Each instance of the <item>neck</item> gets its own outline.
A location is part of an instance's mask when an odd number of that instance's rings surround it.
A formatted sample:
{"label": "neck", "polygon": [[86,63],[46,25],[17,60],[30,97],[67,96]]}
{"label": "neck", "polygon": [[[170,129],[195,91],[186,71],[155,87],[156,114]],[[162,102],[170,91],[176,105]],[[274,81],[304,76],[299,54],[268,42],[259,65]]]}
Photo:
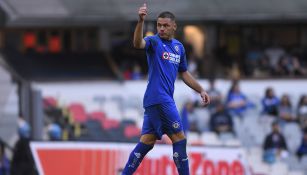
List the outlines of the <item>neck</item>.
{"label": "neck", "polygon": [[158,33],[158,35],[162,40],[171,41],[174,37],[175,36],[171,36],[167,38],[162,38]]}
{"label": "neck", "polygon": [[163,40],[170,41],[174,38],[172,37],[168,37],[170,38],[160,38]]}

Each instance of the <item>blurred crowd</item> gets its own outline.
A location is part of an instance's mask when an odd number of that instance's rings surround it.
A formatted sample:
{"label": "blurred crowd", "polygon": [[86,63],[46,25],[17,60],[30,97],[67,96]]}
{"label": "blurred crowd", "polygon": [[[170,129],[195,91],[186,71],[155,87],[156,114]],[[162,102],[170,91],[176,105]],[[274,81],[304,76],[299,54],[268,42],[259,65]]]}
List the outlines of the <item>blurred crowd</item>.
{"label": "blurred crowd", "polygon": [[[263,141],[263,152],[264,150],[263,160],[268,163],[274,163],[277,159],[287,158],[289,154],[289,149],[287,145],[292,140],[287,140],[283,133],[284,128],[288,125],[297,126],[299,134],[293,131],[294,134],[302,135],[300,146],[295,148],[296,156],[300,158],[307,154],[307,97],[305,93],[301,95],[296,105],[293,105],[288,94],[284,94],[280,97],[276,96],[273,88],[267,87],[261,100],[261,109],[257,120],[271,121],[271,132],[268,133]],[[247,95],[240,90],[239,81],[234,81],[225,98],[219,90],[215,88],[213,79],[210,83],[210,87],[207,91],[211,97],[211,103],[208,107],[209,111],[209,122],[204,123],[201,115],[197,115],[194,111],[198,108],[203,108],[197,100],[188,100],[185,104],[181,112],[182,119],[184,123],[185,132],[196,132],[200,134],[203,132],[214,132],[218,135],[231,134],[235,137],[239,134],[243,134],[237,132],[239,127],[243,127],[243,122],[234,122],[235,120],[240,121],[247,119],[251,114],[247,112],[251,109],[253,113],[257,112],[254,102],[247,98]],[[251,125],[257,125],[260,123],[254,123]]]}
{"label": "blurred crowd", "polygon": [[[65,61],[70,63],[72,67],[78,68],[78,63],[85,67],[96,67],[98,62],[100,67],[106,71],[92,71],[92,76],[97,72],[104,78],[118,78],[122,80],[135,80],[146,79],[147,73],[147,62],[144,50],[133,49],[131,34],[127,33],[119,36],[120,39],[112,41],[106,50],[100,50],[98,43],[99,34],[96,30],[84,28],[79,30],[64,30],[60,29],[53,31],[28,30],[17,32],[14,36],[18,38],[21,42],[15,45],[6,44],[4,50],[21,53],[25,60],[37,61],[35,58],[45,59],[46,62],[50,56],[54,69],[58,70]],[[239,41],[247,43],[236,47],[239,47],[233,50],[235,43],[227,43],[214,45],[211,51],[203,48],[203,54],[198,54],[195,48],[182,37],[184,36],[177,36],[183,38],[177,38],[184,44],[188,62],[188,69],[195,77],[204,78],[212,77],[231,78],[234,74],[242,78],[269,78],[306,77],[307,73],[307,65],[306,61],[307,53],[304,45],[294,44],[286,44],[274,39],[267,38],[267,41],[259,42],[255,42],[256,38]],[[70,69],[66,67],[66,74],[73,77],[73,74],[68,74]],[[80,69],[78,75],[84,71],[88,74],[89,71]],[[39,64],[42,66],[44,62]]]}
{"label": "blurred crowd", "polygon": [[[236,74],[241,77],[256,78],[283,77],[281,78],[292,77],[305,77],[307,74],[307,64],[304,58],[306,58],[306,54],[298,48],[290,49],[285,49],[277,44],[275,44],[264,48],[256,45],[254,45],[248,48],[238,56],[234,56],[227,53],[227,46],[218,48],[213,55],[206,55],[201,58],[196,57],[191,49],[187,49],[188,70],[195,76],[202,78],[213,76],[227,77],[231,74]],[[128,40],[127,43],[114,48],[117,52],[112,55],[116,61],[123,75],[123,78],[127,80],[134,80],[145,79],[147,70],[146,60],[144,55],[141,51],[135,50],[130,46]],[[220,71],[211,71],[209,66],[214,67]]]}
{"label": "blurred crowd", "polygon": [[245,63],[246,69],[245,71],[247,75],[254,76],[262,76],[279,77],[277,76],[286,77],[298,77],[307,75],[306,63],[304,60],[305,55],[301,52],[299,48],[294,48],[290,50],[287,50],[277,44],[273,44],[272,46],[263,49],[256,45],[248,49],[245,56]]}

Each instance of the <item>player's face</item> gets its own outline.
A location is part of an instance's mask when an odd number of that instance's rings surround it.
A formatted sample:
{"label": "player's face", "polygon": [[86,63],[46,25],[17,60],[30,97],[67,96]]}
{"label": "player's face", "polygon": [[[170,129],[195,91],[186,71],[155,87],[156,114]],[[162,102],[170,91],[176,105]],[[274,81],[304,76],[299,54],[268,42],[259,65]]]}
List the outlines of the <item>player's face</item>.
{"label": "player's face", "polygon": [[157,29],[159,36],[163,39],[169,40],[173,38],[175,32],[177,27],[175,21],[173,21],[169,18],[158,18],[157,21]]}
{"label": "player's face", "polygon": [[270,97],[274,97],[274,93],[272,89],[270,89],[268,93],[269,98]]}

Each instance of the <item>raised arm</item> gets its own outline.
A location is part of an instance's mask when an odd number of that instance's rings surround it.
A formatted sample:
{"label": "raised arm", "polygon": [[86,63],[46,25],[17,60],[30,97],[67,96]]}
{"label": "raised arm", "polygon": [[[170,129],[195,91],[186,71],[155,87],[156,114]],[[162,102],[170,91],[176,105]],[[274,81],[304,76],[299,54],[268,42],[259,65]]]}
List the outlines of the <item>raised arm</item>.
{"label": "raised arm", "polygon": [[142,49],[145,48],[146,43],[144,39],[143,38],[143,29],[145,17],[147,16],[147,7],[145,2],[143,6],[139,8],[138,15],[139,13],[139,19],[134,32],[133,45],[134,47],[138,49]]}
{"label": "raised arm", "polygon": [[199,83],[195,80],[193,76],[187,71],[183,72],[181,72],[181,76],[185,84],[187,85],[194,90],[199,93],[204,103],[204,105],[208,105],[210,102],[210,98],[209,96]]}

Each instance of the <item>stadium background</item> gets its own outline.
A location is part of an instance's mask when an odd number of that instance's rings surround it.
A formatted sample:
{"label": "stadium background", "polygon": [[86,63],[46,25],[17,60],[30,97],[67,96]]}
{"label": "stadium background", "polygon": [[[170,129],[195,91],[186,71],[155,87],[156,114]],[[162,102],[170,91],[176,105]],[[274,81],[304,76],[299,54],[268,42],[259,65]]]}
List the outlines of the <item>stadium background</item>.
{"label": "stadium background", "polygon": [[[132,37],[137,18],[137,8],[145,2],[138,0],[121,1],[116,0],[1,0],[0,4],[0,115],[0,120],[1,156],[1,172],[8,164],[13,175],[25,168],[24,174],[103,174],[114,174],[119,173],[130,150],[139,137],[143,111],[142,106],[142,99],[146,86],[147,65],[144,52],[132,48]],[[191,1],[177,0],[152,0],[147,2],[149,13],[144,30],[147,36],[155,33],[155,20],[158,13],[167,10],[174,12],[177,18],[178,29],[176,37],[184,43],[188,55],[189,69],[200,81],[203,86],[209,90],[209,81],[215,80],[215,89],[211,95],[217,98],[231,114],[233,129],[219,133],[211,129],[215,108],[214,103],[206,109],[198,105],[199,98],[178,79],[174,97],[180,111],[189,108],[185,114],[190,127],[187,132],[192,174],[246,174],[269,175],[298,175],[307,174],[307,146],[306,125],[307,117],[306,102],[299,103],[307,93],[307,68],[306,64],[307,30],[307,0],[261,0],[255,1],[245,0],[195,0]],[[171,160],[169,140],[165,137],[143,163],[137,174],[174,174]],[[287,147],[276,154],[265,146],[266,136],[271,133],[271,124],[276,122],[280,125],[280,131],[285,139]],[[230,109],[229,88],[237,82],[249,105],[243,110],[235,114]],[[263,101],[267,87],[273,88],[277,99],[288,98],[292,105],[276,104],[275,112],[264,110]],[[298,156],[298,150],[303,151]],[[28,156],[28,159],[19,158]]]}

